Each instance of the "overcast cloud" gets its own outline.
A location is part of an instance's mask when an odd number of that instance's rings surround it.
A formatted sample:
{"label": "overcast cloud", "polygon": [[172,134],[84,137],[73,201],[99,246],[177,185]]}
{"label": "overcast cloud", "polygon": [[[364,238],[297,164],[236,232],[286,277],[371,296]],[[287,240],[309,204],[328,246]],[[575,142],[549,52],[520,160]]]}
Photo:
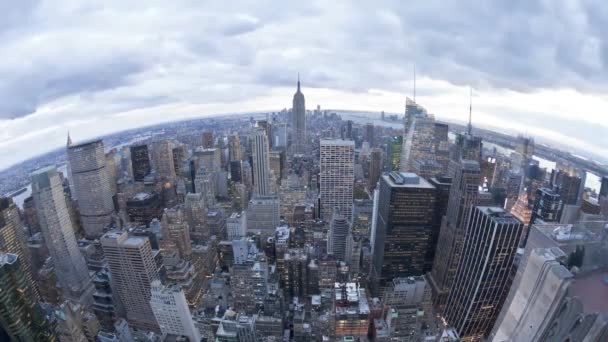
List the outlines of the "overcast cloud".
{"label": "overcast cloud", "polygon": [[87,1],[0,1],[0,169],[63,145],[68,128],[75,141],[147,124],[220,113],[283,109],[290,106],[297,73],[301,75],[308,106],[376,111],[403,112],[404,97],[411,93],[414,62],[418,78],[418,101],[441,119],[464,120],[468,107],[468,86],[475,87],[475,125],[519,132],[558,142],[603,157],[608,156],[608,96],[608,2],[532,0],[484,2],[476,1],[277,1],[105,1],[92,4]]}

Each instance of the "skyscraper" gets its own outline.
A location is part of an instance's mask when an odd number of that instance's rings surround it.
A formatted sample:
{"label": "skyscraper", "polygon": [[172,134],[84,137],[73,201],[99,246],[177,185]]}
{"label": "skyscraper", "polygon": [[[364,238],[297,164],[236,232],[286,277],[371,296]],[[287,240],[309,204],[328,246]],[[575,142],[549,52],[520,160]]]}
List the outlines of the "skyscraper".
{"label": "skyscraper", "polygon": [[257,195],[265,196],[270,194],[270,174],[269,149],[267,137],[263,129],[255,129],[252,135],[252,148],[253,170],[255,193]]}
{"label": "skyscraper", "polygon": [[201,337],[199,331],[195,326],[190,312],[186,298],[182,289],[178,285],[168,286],[163,286],[159,280],[154,280],[151,285],[151,294],[150,305],[163,334],[168,334],[178,336],[187,336],[190,341],[200,341]]}
{"label": "skyscraper", "polygon": [[151,170],[151,168],[147,145],[143,145],[131,146],[130,148],[131,160],[133,175],[134,180],[140,182],[144,180],[145,176],[149,174]]}
{"label": "skyscraper", "polygon": [[172,252],[177,252],[180,258],[186,260],[190,260],[192,252],[191,242],[189,232],[189,227],[188,222],[181,207],[177,207],[173,208],[165,208],[162,219],[162,233],[163,237],[162,248],[164,250],[163,255],[168,255]]}
{"label": "skyscraper", "polygon": [[447,213],[442,222],[437,245],[436,253],[431,274],[431,285],[433,289],[433,299],[436,306],[441,311],[453,283],[460,259],[463,243],[464,233],[472,207],[483,202],[480,196],[479,187],[480,170],[478,162],[470,160],[463,160],[459,163],[455,163],[457,168],[453,178],[448,202]]}
{"label": "skyscraper", "polygon": [[375,189],[377,183],[380,177],[382,169],[382,151],[378,148],[373,148],[370,154],[369,170],[368,185],[369,189]]}
{"label": "skyscraper", "polygon": [[155,168],[157,176],[167,178],[175,178],[176,174],[175,170],[173,154],[173,149],[171,143],[167,140],[163,140],[153,144],[152,150],[152,154]]}
{"label": "skyscraper", "polygon": [[350,226],[349,222],[346,217],[340,214],[337,209],[332,216],[331,223],[328,240],[328,254],[333,254],[337,260],[346,261],[346,253],[347,237],[350,230]]}
{"label": "skyscraper", "polygon": [[242,160],[240,141],[240,139],[238,135],[230,135],[228,143],[229,161],[238,161]]}
{"label": "skyscraper", "polygon": [[32,284],[32,290],[36,300],[39,296],[34,281],[32,259],[28,248],[25,233],[20,219],[19,212],[17,207],[10,198],[0,198],[0,253],[10,253],[18,255],[21,263],[22,270],[27,281]]}
{"label": "skyscraper", "polygon": [[341,214],[350,220],[352,213],[353,197],[354,175],[354,142],[347,140],[320,140],[320,195],[321,217],[325,220],[329,221],[336,207]]}
{"label": "skyscraper", "polygon": [[374,147],[375,146],[375,142],[374,127],[373,123],[367,123],[365,127],[365,141],[367,141],[369,143],[370,147]]}
{"label": "skyscraper", "polygon": [[213,132],[207,131],[205,132],[203,132],[202,139],[202,146],[204,149],[208,149],[213,148],[214,144],[214,141]]}
{"label": "skyscraper", "polygon": [[460,262],[454,284],[447,301],[443,316],[450,326],[455,327],[463,341],[480,341],[489,334],[505,300],[511,283],[511,270],[523,229],[523,224],[499,207],[483,207],[479,206],[472,209],[471,218],[467,226],[464,245]]}
{"label": "skyscraper", "polygon": [[106,160],[104,152],[104,148],[102,140],[95,140],[93,141],[69,146],[67,150],[68,158],[75,188],[74,190],[77,194],[80,217],[85,233],[88,238],[97,238],[101,236],[104,230],[112,221],[112,213],[114,209],[112,197],[113,196],[108,177],[108,172],[106,168]]}
{"label": "skyscraper", "polygon": [[93,286],[88,271],[86,263],[78,248],[71,219],[68,210],[60,177],[53,165],[36,171],[32,175],[32,193],[39,221],[44,239],[55,266],[55,272],[65,298],[84,304],[90,303]]}
{"label": "skyscraper", "polygon": [[396,277],[403,277],[423,275],[431,270],[435,249],[435,244],[438,228],[436,218],[436,188],[423,178],[413,173],[406,173],[392,172],[382,176],[380,181],[378,203],[376,216],[377,222],[371,237],[372,251],[372,263],[370,276],[374,293],[381,293],[385,287]]}
{"label": "skyscraper", "polygon": [[113,288],[118,294],[124,306],[127,320],[131,326],[157,332],[161,332],[150,305],[151,293],[151,283],[159,278],[149,239],[142,237],[129,236],[126,232],[114,231],[105,234],[100,239],[111,275]]}
{"label": "skyscraper", "polygon": [[21,259],[18,255],[9,253],[0,253],[0,292],[0,330],[3,329],[12,341],[36,342],[41,341],[54,341],[52,329],[48,326],[36,300],[38,297],[34,290],[34,283],[26,275],[27,272],[21,263]]}
{"label": "skyscraper", "polygon": [[434,149],[435,135],[435,119],[433,115],[428,113],[424,108],[408,98],[406,100],[406,109],[403,139],[403,147],[400,168],[401,171],[414,171],[414,162],[418,160],[423,161],[435,161]]}
{"label": "skyscraper", "polygon": [[300,81],[298,75],[297,90],[293,97],[292,118],[292,152],[295,154],[303,154],[306,149],[306,121],[305,100],[304,96],[301,91],[300,86]]}

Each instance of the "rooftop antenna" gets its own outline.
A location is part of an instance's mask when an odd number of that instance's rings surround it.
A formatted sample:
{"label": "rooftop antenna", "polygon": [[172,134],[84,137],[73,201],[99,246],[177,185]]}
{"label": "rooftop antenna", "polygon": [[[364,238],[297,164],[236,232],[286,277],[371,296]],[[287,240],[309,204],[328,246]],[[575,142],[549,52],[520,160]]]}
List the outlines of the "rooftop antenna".
{"label": "rooftop antenna", "polygon": [[297,86],[297,90],[300,91],[300,75],[298,71],[298,77]]}
{"label": "rooftop antenna", "polygon": [[468,135],[472,135],[472,87],[470,87],[470,100],[469,115],[469,119],[468,123],[467,128]]}
{"label": "rooftop antenna", "polygon": [[67,136],[67,145],[68,147],[72,145],[72,141],[71,139],[69,130],[68,129]]}
{"label": "rooftop antenna", "polygon": [[416,68],[414,63],[413,71],[414,75],[413,86],[413,100],[415,104],[416,102]]}

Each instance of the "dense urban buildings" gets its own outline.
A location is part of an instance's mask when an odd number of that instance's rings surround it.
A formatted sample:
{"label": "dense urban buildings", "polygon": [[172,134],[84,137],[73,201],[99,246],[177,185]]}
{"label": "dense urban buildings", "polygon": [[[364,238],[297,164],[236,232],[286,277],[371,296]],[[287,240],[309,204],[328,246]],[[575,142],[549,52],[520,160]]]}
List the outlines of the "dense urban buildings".
{"label": "dense urban buildings", "polygon": [[467,126],[440,122],[419,103],[406,98],[404,114],[368,113],[321,109],[320,104],[307,112],[299,81],[292,107],[277,111],[170,123],[129,131],[79,144],[68,143],[55,157],[38,162],[28,182],[0,197],[0,340],[129,342],[226,341],[234,342],[367,341],[606,341],[607,262],[608,184],[605,177],[595,188],[587,185],[590,164],[575,162],[527,136],[510,137],[471,126],[472,105]]}

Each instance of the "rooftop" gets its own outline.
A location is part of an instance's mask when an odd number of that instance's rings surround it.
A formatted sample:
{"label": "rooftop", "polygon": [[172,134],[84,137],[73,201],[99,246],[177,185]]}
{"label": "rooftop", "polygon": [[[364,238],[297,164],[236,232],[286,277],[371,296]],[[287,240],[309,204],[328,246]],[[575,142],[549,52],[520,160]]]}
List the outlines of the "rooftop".
{"label": "rooftop", "polygon": [[608,300],[600,300],[601,298],[608,299],[608,270],[604,269],[599,271],[593,272],[580,276],[576,276],[571,288],[573,296],[576,296],[581,302],[586,313],[599,313],[608,314]]}
{"label": "rooftop", "polygon": [[423,178],[414,173],[406,172],[390,172],[390,173],[382,175],[382,177],[391,187],[404,188],[423,188],[432,189],[436,188],[433,185]]}
{"label": "rooftop", "polygon": [[350,146],[354,147],[355,146],[354,141],[350,140],[334,139],[321,139],[320,143],[321,145],[332,146]]}

